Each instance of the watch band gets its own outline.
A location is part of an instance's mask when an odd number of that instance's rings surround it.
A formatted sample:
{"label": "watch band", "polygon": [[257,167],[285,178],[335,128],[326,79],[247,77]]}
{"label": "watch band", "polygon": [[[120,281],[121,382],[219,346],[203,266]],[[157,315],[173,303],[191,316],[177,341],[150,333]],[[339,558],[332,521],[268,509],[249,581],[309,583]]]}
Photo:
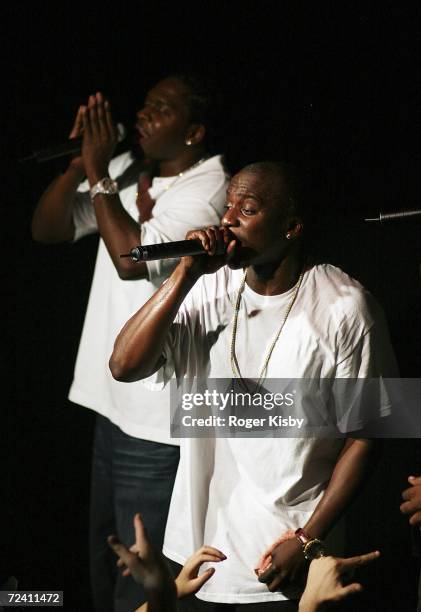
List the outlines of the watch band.
{"label": "watch band", "polygon": [[107,176],[99,180],[90,190],[90,197],[93,202],[96,195],[100,194],[109,195],[113,195],[118,193],[118,183]]}
{"label": "watch band", "polygon": [[314,559],[322,557],[326,555],[326,550],[324,542],[318,538],[314,538],[309,534],[301,528],[300,528],[295,531],[295,535],[302,545],[303,549],[303,553],[305,558],[310,561]]}

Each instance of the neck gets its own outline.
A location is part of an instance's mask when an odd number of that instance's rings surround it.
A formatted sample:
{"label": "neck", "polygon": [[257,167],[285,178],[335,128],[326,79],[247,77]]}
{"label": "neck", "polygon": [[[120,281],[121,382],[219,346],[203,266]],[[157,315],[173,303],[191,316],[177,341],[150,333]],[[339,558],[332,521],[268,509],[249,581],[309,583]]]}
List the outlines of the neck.
{"label": "neck", "polygon": [[279,263],[256,265],[251,265],[247,270],[247,276],[246,281],[249,287],[254,291],[262,295],[276,295],[284,293],[293,287],[297,282],[304,265],[298,255],[289,255]]}
{"label": "neck", "polygon": [[159,176],[164,177],[177,175],[181,172],[183,172],[195,164],[206,155],[206,151],[204,147],[186,147],[186,149],[175,158],[170,160],[162,160],[159,164]]}

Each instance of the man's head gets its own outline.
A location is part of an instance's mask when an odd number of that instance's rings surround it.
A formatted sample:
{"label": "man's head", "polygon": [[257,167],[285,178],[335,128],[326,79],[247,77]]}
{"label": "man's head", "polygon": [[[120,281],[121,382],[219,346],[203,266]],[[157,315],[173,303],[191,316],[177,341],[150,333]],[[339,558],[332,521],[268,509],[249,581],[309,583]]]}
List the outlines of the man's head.
{"label": "man's head", "polygon": [[137,112],[137,125],[139,136],[139,143],[146,157],[157,161],[172,160],[191,150],[205,151],[206,145],[207,131],[210,103],[209,96],[205,88],[199,80],[191,76],[178,74],[165,78],[152,87],[147,94],[143,108]]}
{"label": "man's head", "polygon": [[235,268],[252,263],[264,264],[279,261],[298,244],[302,236],[303,228],[303,215],[300,184],[295,169],[290,165],[277,162],[259,162],[247,166],[232,178],[227,193],[227,210],[222,220],[222,224],[229,229],[238,242],[230,266]]}

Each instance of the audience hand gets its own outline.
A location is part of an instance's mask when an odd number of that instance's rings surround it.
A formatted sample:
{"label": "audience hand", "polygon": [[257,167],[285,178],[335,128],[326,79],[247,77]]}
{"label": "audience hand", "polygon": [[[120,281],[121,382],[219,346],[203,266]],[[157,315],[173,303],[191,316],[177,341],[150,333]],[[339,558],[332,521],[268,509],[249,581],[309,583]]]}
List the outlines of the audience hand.
{"label": "audience hand", "polygon": [[148,539],[142,522],[139,514],[134,515],[135,540],[135,544],[128,549],[121,543],[115,535],[108,536],[108,543],[114,551],[119,557],[117,564],[123,571],[123,575],[127,576],[131,574],[136,582],[143,585],[147,592],[158,590],[161,591],[165,589],[173,592],[175,597],[175,587],[174,582],[163,556],[153,548]]}
{"label": "audience hand", "polygon": [[401,504],[400,509],[402,513],[411,515],[409,521],[410,525],[421,527],[421,477],[410,476],[408,480],[411,485],[412,486],[402,492],[402,497],[405,502]]}
{"label": "audience hand", "polygon": [[378,558],[380,554],[378,550],[370,553],[350,558],[336,558],[331,556],[327,556],[311,561],[306,587],[299,605],[299,612],[315,612],[323,604],[329,601],[334,602],[340,601],[349,595],[358,592],[362,590],[362,585],[356,582],[343,587],[341,579],[344,574],[370,562]]}
{"label": "audience hand", "polygon": [[223,561],[227,558],[222,552],[212,547],[203,546],[190,557],[187,560],[175,581],[176,585],[178,599],[188,595],[196,593],[209,579],[215,573],[215,568],[209,568],[199,576],[198,573],[202,564],[206,562],[218,562]]}

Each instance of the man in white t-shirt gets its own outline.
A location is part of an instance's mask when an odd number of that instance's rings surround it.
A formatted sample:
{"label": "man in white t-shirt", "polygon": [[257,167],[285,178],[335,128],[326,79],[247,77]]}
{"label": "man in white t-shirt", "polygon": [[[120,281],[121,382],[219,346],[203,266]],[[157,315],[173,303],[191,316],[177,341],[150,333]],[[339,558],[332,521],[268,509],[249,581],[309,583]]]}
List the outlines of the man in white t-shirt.
{"label": "man in white t-shirt", "polygon": [[136,264],[119,256],[139,244],[151,244],[184,239],[187,230],[219,221],[225,200],[227,178],[220,156],[208,154],[208,130],[209,94],[197,79],[179,75],[162,80],[148,92],[144,106],[137,114],[138,144],[145,157],[138,159],[126,152],[110,162],[116,142],[116,129],[111,116],[109,103],[99,93],[90,97],[87,105],[80,108],[70,137],[83,136],[82,154],[71,161],[67,170],[52,183],[42,197],[34,214],[33,233],[35,239],[45,242],[76,240],[91,232],[99,232],[101,237],[91,291],[69,399],[97,412],[92,475],[90,544],[91,578],[95,610],[125,612],[133,610],[143,598],[138,586],[120,575],[115,565],[115,559],[106,542],[106,536],[115,531],[126,545],[133,540],[132,516],[136,512],[140,512],[152,541],[161,548],[172,489],[179,459],[178,441],[169,437],[169,397],[168,392],[154,393],[141,384],[127,385],[115,381],[109,373],[108,360],[117,332],[140,304],[147,301],[175,265],[174,260],[144,262]]}
{"label": "man in white t-shirt", "polygon": [[[222,229],[213,227],[189,233],[189,238],[201,240],[210,257],[185,257],[150,301],[131,318],[117,338],[109,365],[116,379],[130,381],[148,378],[147,385],[159,388],[174,376],[179,384],[185,379],[235,378],[241,386],[253,379],[262,385],[267,378],[305,379],[370,378],[395,374],[395,362],[382,313],[370,295],[353,279],[331,265],[311,265],[302,255],[303,220],[299,186],[289,166],[267,162],[249,166],[232,178],[227,194],[227,211],[222,220]],[[170,559],[182,564],[194,548],[205,542],[219,549],[228,557],[198,594],[202,602],[190,604],[194,610],[242,609],[295,610],[297,604],[287,599],[289,589],[305,567],[304,545],[308,556],[315,555],[321,544],[317,541],[327,535],[355,494],[362,479],[370,452],[369,440],[315,437],[293,438],[259,438],[223,437],[182,439],[179,471],[175,483],[163,550]],[[360,411],[356,420],[348,414],[337,425],[344,433],[364,425],[364,413]],[[268,548],[267,563],[258,581],[254,570]],[[225,255],[218,255],[217,243],[225,243]],[[388,409],[387,403],[380,406],[380,414]]]}

